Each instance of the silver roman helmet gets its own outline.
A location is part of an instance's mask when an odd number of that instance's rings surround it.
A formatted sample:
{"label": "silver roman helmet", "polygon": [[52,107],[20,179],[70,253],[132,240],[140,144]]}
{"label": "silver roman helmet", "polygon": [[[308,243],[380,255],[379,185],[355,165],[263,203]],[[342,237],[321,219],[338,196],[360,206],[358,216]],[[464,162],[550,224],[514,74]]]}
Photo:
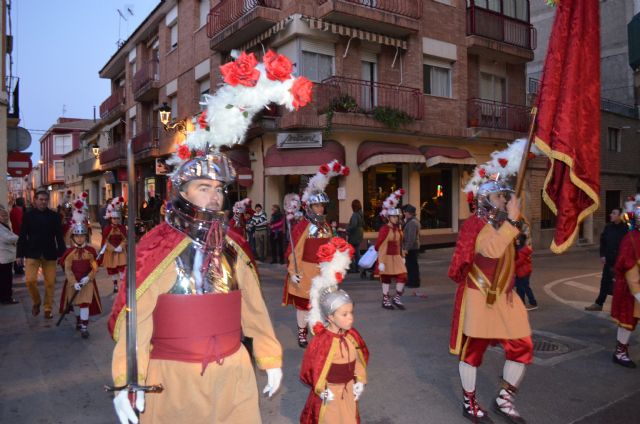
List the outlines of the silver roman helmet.
{"label": "silver roman helmet", "polygon": [[507,213],[501,210],[491,203],[490,196],[492,194],[504,194],[507,199],[515,192],[506,182],[497,179],[485,182],[480,185],[477,192],[477,203],[476,214],[480,217],[484,218],[494,225],[497,225],[503,222],[507,218]]}
{"label": "silver roman helmet", "polygon": [[341,289],[338,289],[337,286],[331,286],[323,291],[320,295],[319,301],[320,311],[323,319],[327,321],[329,316],[333,314],[337,309],[346,304],[352,304],[353,301],[347,292]]}
{"label": "silver roman helmet", "polygon": [[88,235],[88,228],[86,224],[87,223],[81,222],[83,223],[74,223],[71,228],[71,234],[74,235]]}

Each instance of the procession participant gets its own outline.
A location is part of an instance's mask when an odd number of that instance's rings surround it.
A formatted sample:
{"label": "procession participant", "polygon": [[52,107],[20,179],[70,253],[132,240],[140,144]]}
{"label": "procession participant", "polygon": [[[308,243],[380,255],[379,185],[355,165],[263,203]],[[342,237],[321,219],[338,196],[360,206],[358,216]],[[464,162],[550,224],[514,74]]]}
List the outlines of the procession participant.
{"label": "procession participant", "polygon": [[[212,96],[205,96],[205,109],[198,119],[195,131],[189,133],[171,161],[178,169],[171,177],[172,186],[171,205],[166,214],[166,221],[147,234],[136,247],[137,317],[132,318],[137,324],[137,341],[138,384],[163,384],[164,390],[160,393],[137,392],[135,403],[143,423],[186,423],[253,424],[261,422],[255,376],[250,356],[241,343],[241,336],[252,338],[253,357],[259,369],[266,370],[268,383],[263,391],[270,397],[278,390],[282,377],[282,349],[276,338],[261,292],[255,262],[245,240],[226,228],[223,211],[225,187],[235,181],[236,173],[229,158],[218,150],[223,145],[229,146],[242,141],[253,116],[271,102],[287,106],[291,109],[306,105],[312,86],[304,77],[291,77],[292,65],[286,57],[268,52],[259,66],[254,56],[245,53],[220,68],[226,83]],[[121,387],[126,381],[127,360],[125,346],[125,291],[118,296],[109,324],[116,342],[112,364],[115,385]],[[138,422],[128,398],[129,393],[125,390],[116,393],[114,404],[121,423]],[[281,71],[286,63],[290,69],[285,78]],[[274,73],[284,79],[271,80]]]}
{"label": "procession participant", "polygon": [[[401,299],[407,279],[407,270],[405,264],[405,260],[401,248],[403,240],[403,234],[399,224],[399,219],[402,212],[397,207],[400,200],[404,194],[404,189],[399,189],[394,192],[383,202],[383,206],[380,215],[388,222],[380,227],[378,236],[376,241],[375,248],[378,253],[378,265],[379,277],[382,284],[382,308],[393,310],[394,306],[401,310],[406,309]],[[395,295],[392,300],[389,295],[390,285],[395,281],[396,285],[395,290]]]}
{"label": "procession participant", "polygon": [[514,240],[520,232],[520,204],[510,186],[495,177],[477,187],[476,214],[467,219],[462,226],[448,273],[449,277],[458,284],[456,293],[450,341],[450,352],[460,357],[459,369],[463,391],[463,415],[474,422],[490,422],[487,412],[479,405],[476,396],[476,381],[477,369],[481,364],[484,353],[489,345],[499,343],[503,346],[506,358],[500,390],[493,406],[495,411],[515,424],[524,422],[515,406],[515,395],[524,375],[526,365],[532,361],[533,347],[527,312],[521,299],[514,293],[515,253]]}
{"label": "procession participant", "polygon": [[[71,234],[72,247],[68,248],[60,260],[66,277],[62,290],[59,311],[62,314],[66,313],[67,308],[73,308],[76,318],[76,330],[80,331],[82,338],[89,338],[88,330],[89,316],[98,315],[103,311],[95,278],[98,266],[96,261],[97,253],[93,247],[87,244],[88,232],[88,222],[86,216],[86,196],[81,195],[72,205]],[[78,292],[74,297],[74,292]],[[73,299],[73,304],[69,305]]]}
{"label": "procession participant", "polygon": [[72,247],[71,241],[72,213],[73,213],[72,200],[72,194],[73,194],[71,190],[67,190],[63,196],[62,203],[60,206],[62,226],[63,235],[66,247]]}
{"label": "procession participant", "polygon": [[113,292],[117,294],[119,281],[123,279],[125,267],[127,263],[127,255],[126,251],[127,241],[127,230],[126,226],[122,224],[122,205],[124,200],[121,196],[113,199],[107,210],[107,216],[110,220],[110,224],[102,231],[102,239],[100,255],[102,259],[102,265],[106,268],[108,276],[111,276],[113,283]]}
{"label": "procession participant", "polygon": [[320,246],[328,242],[332,235],[330,226],[326,221],[325,205],[329,203],[329,198],[324,190],[332,177],[341,175],[348,176],[349,168],[343,166],[336,159],[329,163],[321,165],[318,171],[309,181],[300,201],[305,205],[305,217],[293,228],[289,245],[285,254],[288,262],[288,272],[285,278],[283,294],[283,306],[293,305],[296,311],[298,345],[304,349],[308,343],[308,330],[307,325],[309,302],[309,293],[312,279],[319,274],[316,252]]}
{"label": "procession participant", "polygon": [[617,260],[615,264],[615,279],[611,312],[611,316],[618,323],[616,348],[613,356],[613,362],[628,368],[635,368],[637,364],[630,358],[628,348],[630,336],[635,329],[640,318],[640,205],[636,205],[633,214],[633,228],[625,235],[620,244]]}
{"label": "procession participant", "polygon": [[309,323],[315,334],[304,354],[300,372],[301,381],[311,387],[310,392],[300,418],[301,424],[332,423],[355,424],[360,422],[358,402],[367,381],[366,370],[369,354],[366,344],[358,332],[353,328],[354,316],[353,312],[354,304],[348,293],[338,288],[348,269],[355,249],[343,239],[335,237],[319,248],[317,254],[321,273],[313,279],[310,295],[311,309],[309,315]]}
{"label": "procession participant", "polygon": [[236,202],[232,209],[233,215],[229,222],[229,231],[234,231],[243,238],[247,239],[246,232],[246,227],[245,212],[251,208],[251,199],[247,198]]}

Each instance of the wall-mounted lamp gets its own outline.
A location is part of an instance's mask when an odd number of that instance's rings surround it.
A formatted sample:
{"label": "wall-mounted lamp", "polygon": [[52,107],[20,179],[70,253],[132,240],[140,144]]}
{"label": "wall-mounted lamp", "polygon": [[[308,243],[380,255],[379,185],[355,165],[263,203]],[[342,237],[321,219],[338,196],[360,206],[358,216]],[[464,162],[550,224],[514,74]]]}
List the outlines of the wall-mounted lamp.
{"label": "wall-mounted lamp", "polygon": [[44,163],[44,162],[41,158],[38,162],[39,165],[43,165]]}
{"label": "wall-mounted lamp", "polygon": [[164,129],[168,132],[173,131],[186,132],[186,122],[183,120],[172,121],[171,116],[171,107],[164,101],[163,104],[159,109],[160,121],[163,125]]}
{"label": "wall-mounted lamp", "polygon": [[94,156],[97,160],[99,158],[100,150],[100,149],[98,145],[93,145],[91,149]]}

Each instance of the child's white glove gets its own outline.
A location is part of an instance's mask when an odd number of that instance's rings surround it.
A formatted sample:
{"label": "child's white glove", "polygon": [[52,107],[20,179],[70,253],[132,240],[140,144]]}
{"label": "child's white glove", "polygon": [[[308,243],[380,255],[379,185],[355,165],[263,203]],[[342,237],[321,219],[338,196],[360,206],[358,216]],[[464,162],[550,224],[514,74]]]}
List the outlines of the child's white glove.
{"label": "child's white glove", "polygon": [[326,390],[320,393],[320,397],[324,402],[328,402],[334,400],[335,397],[333,393],[330,389],[327,388]]}
{"label": "child's white glove", "polygon": [[364,384],[361,382],[357,382],[353,385],[353,389],[354,399],[356,401],[358,401],[360,397],[364,390]]}
{"label": "child's white glove", "polygon": [[640,293],[636,293],[634,296],[639,303],[640,301]]}
{"label": "child's white glove", "polygon": [[[121,424],[128,424],[130,423],[137,424],[139,421],[129,399],[129,392],[123,389],[116,394],[113,401],[117,416]],[[136,391],[136,400],[135,404],[136,408],[139,412],[143,412],[145,407],[145,399],[143,391]]]}
{"label": "child's white glove", "polygon": [[272,397],[275,392],[277,391],[280,386],[282,380],[283,374],[281,368],[266,369],[267,377],[267,384],[264,388],[263,393],[267,393],[268,397]]}
{"label": "child's white glove", "polygon": [[299,284],[301,279],[300,275],[292,273],[291,275],[290,273],[290,279],[293,283],[298,284]]}
{"label": "child's white glove", "polygon": [[384,263],[380,262],[378,265],[378,269],[380,272],[384,272],[385,271],[385,267]]}
{"label": "child's white glove", "polygon": [[116,253],[121,253],[123,250],[121,246],[119,246],[115,248],[114,251]]}

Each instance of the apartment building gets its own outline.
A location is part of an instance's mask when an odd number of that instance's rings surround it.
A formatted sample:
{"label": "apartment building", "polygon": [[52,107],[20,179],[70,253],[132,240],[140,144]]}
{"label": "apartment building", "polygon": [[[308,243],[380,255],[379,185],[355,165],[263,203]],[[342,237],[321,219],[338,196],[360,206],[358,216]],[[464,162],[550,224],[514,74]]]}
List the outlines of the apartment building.
{"label": "apartment building", "polygon": [[[166,177],[157,173],[155,162],[171,153],[200,109],[199,96],[214,91],[221,79],[217,66],[230,60],[231,49],[252,51],[260,58],[268,48],[287,55],[296,65],[296,73],[315,81],[314,104],[293,114],[272,106],[263,112],[252,125],[244,143],[229,152],[240,173],[239,183],[229,189],[231,201],[247,196],[257,203],[280,204],[285,193],[302,190],[319,165],[336,157],[352,169],[351,175],[332,182],[327,190],[331,199],[328,216],[342,223],[349,221],[351,200],[361,199],[365,209],[367,237],[374,237],[379,224],[377,214],[384,198],[399,186],[407,189],[403,202],[418,206],[424,244],[453,243],[461,221],[470,213],[462,190],[475,164],[485,162],[491,152],[526,134],[529,121],[526,99],[526,64],[533,59],[537,33],[530,23],[528,0],[273,0],[169,1],[162,1],[100,70],[100,77],[112,80],[112,94],[100,107],[103,128],[109,135],[108,146],[100,152],[100,170],[113,172],[113,194],[125,191],[125,141],[131,139],[135,156],[139,199],[168,193]],[[166,126],[159,123],[158,110],[166,102],[175,121]]]}

